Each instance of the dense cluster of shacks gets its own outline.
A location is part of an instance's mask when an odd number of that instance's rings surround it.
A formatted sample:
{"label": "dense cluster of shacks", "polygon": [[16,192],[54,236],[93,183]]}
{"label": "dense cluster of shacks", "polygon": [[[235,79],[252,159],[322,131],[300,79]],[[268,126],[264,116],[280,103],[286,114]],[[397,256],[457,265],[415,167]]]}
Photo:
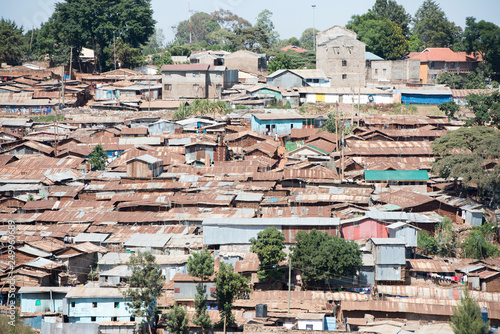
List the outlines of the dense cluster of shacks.
{"label": "dense cluster of shacks", "polygon": [[[499,320],[500,264],[498,260],[470,261],[451,259],[430,259],[416,255],[417,235],[421,229],[434,233],[435,226],[446,216],[462,228],[480,224],[484,216],[496,220],[495,212],[472,200],[452,196],[456,181],[432,177],[429,166],[434,159],[430,142],[459,126],[444,118],[413,116],[360,116],[355,119],[358,126],[340,142],[336,135],[314,127],[316,117],[279,110],[248,110],[214,118],[192,118],[177,122],[159,117],[128,118],[67,115],[65,122],[37,123],[21,118],[3,118],[0,190],[0,231],[4,244],[0,255],[2,291],[8,291],[9,277],[14,277],[23,316],[34,328],[49,327],[54,320],[110,331],[117,327],[132,329],[136,321],[123,306],[125,302],[117,287],[126,287],[130,270],[126,264],[130,254],[139,250],[153,252],[165,278],[164,295],[157,302],[164,312],[176,301],[192,309],[197,280],[186,273],[188,255],[205,247],[213,251],[217,266],[221,261],[231,263],[237,272],[249,277],[253,292],[247,298],[234,303],[239,325],[264,320],[255,316],[257,304],[268,304],[265,325],[303,326],[322,323],[321,329],[332,329],[336,319],[348,318],[352,326],[381,325],[363,314],[368,313],[376,318],[393,318],[447,320],[458,301],[462,287],[467,283],[493,323]],[[251,252],[249,239],[268,226],[274,226],[284,233],[287,246],[293,246],[297,232],[315,229],[359,243],[363,254],[363,266],[357,276],[332,279],[317,291],[304,291],[299,271],[293,271],[290,311],[287,307],[287,280],[270,286],[257,280],[258,258]],[[108,157],[106,170],[93,171],[87,159],[97,144],[102,146]],[[9,269],[9,221],[15,223],[16,258],[14,270]],[[218,320],[217,303],[210,296],[209,311],[214,320]],[[4,292],[2,303],[8,302]]]}
{"label": "dense cluster of shacks", "polygon": [[[424,229],[433,235],[436,225],[448,216],[459,231],[481,224],[484,218],[497,223],[499,213],[469,198],[456,197],[459,180],[439,179],[430,173],[434,157],[430,142],[463,125],[442,117],[424,116],[365,115],[355,111],[354,104],[417,101],[427,103],[463,98],[472,91],[434,89],[388,91],[375,88],[345,89],[328,70],[283,70],[263,78],[266,62],[262,55],[241,51],[231,54],[205,51],[161,68],[122,69],[99,74],[72,73],[65,68],[23,66],[0,70],[0,109],[10,117],[0,118],[0,265],[1,305],[7,305],[11,288],[15,289],[24,321],[42,332],[55,333],[63,327],[75,333],[132,333],[140,320],[132,317],[122,293],[132,272],[126,263],[134,251],[152,251],[164,277],[163,295],[156,301],[163,315],[176,301],[193,313],[197,279],[186,274],[189,255],[206,247],[214,254],[216,270],[221,262],[232,264],[236,272],[248,277],[252,293],[234,303],[237,324],[250,333],[262,333],[280,326],[302,330],[334,330],[338,327],[359,328],[369,332],[435,330],[419,320],[435,321],[437,326],[445,326],[466,284],[494,326],[500,322],[500,260],[432,259],[417,253],[417,234]],[[306,291],[299,270],[292,268],[290,294],[287,275],[270,285],[257,280],[259,258],[250,251],[250,238],[271,225],[285,234],[287,250],[294,245],[297,232],[316,230],[359,243],[364,263],[356,276],[333,278]],[[288,102],[294,108],[303,103],[337,103],[345,123],[357,125],[343,138],[323,130],[326,115],[299,113],[296,109],[265,109],[269,104]],[[222,99],[235,108],[231,114],[194,117],[174,122],[169,112],[196,98]],[[341,70],[368,72],[398,74],[398,65],[365,56],[364,45],[355,45],[356,52],[342,50]],[[317,45],[327,53],[354,39],[340,27],[333,27]],[[95,170],[88,160],[96,145],[102,146],[107,158],[105,170]],[[216,302],[211,295],[216,289],[212,277],[207,284],[209,314],[214,322],[220,320]],[[37,122],[27,115],[57,113],[65,116],[65,121]],[[15,264],[8,251],[15,224]],[[485,172],[493,168],[498,161],[484,163]],[[358,81],[339,72],[339,80]],[[369,78],[391,83],[392,78]],[[406,61],[418,70],[420,62]],[[279,264],[287,274],[288,261]],[[61,104],[74,108],[60,111]],[[68,75],[63,85],[57,80]],[[139,117],[135,111],[149,111]]]}

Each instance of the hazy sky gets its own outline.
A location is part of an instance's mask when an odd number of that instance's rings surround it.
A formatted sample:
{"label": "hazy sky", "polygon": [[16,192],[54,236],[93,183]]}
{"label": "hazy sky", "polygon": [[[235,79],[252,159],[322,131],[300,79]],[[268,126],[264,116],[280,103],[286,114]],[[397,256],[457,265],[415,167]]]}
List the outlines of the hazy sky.
{"label": "hazy sky", "polygon": [[[257,16],[263,9],[269,9],[273,14],[272,20],[281,38],[300,37],[304,30],[313,26],[313,11],[312,4],[316,5],[314,12],[314,21],[316,29],[323,30],[335,25],[345,26],[352,15],[364,13],[375,4],[375,0],[347,0],[342,1],[334,0],[228,0],[191,0],[191,10],[210,13],[221,8],[229,10],[254,24]],[[500,0],[436,0],[447,16],[449,20],[464,28],[466,16],[472,16],[478,20],[484,20],[500,25]],[[19,25],[24,26],[26,30],[33,26],[38,27],[47,20],[54,10],[54,4],[61,0],[18,0],[4,5],[0,16],[13,20]],[[172,27],[189,17],[188,8],[188,0],[152,0],[154,15],[158,27],[163,29],[167,41],[173,40],[174,35]],[[424,0],[397,0],[398,3],[404,6],[406,11],[413,16]]]}

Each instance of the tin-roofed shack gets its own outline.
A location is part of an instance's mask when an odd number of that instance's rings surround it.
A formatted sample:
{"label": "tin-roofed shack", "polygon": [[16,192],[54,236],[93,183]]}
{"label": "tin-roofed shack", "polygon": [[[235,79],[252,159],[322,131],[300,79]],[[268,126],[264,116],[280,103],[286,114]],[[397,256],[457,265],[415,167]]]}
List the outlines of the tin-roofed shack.
{"label": "tin-roofed shack", "polygon": [[237,251],[248,252],[250,248],[250,238],[255,237],[256,239],[258,233],[268,227],[274,226],[285,235],[285,243],[290,244],[295,243],[295,237],[298,231],[310,232],[312,228],[336,237],[340,234],[338,230],[339,222],[339,218],[263,218],[241,219],[208,218],[203,221],[203,244],[209,247],[226,251]]}

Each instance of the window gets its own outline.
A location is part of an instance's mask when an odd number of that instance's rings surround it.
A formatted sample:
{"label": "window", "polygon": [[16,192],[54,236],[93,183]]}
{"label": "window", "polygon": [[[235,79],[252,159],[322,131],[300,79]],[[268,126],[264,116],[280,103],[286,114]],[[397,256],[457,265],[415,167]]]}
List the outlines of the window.
{"label": "window", "polygon": [[199,72],[193,72],[193,77],[199,77]]}
{"label": "window", "polygon": [[306,324],[306,330],[313,330],[313,325],[311,324]]}
{"label": "window", "polygon": [[75,307],[75,303],[73,300],[71,303],[71,307],[74,308]]}
{"label": "window", "polygon": [[210,290],[211,295],[212,293],[216,293],[216,288],[215,287],[211,287]]}
{"label": "window", "polygon": [[97,308],[97,302],[92,302],[92,306],[93,308]]}
{"label": "window", "polygon": [[114,322],[118,321],[117,318],[118,317],[111,317],[111,321]]}
{"label": "window", "polygon": [[35,306],[41,306],[41,300],[37,300],[36,299]]}
{"label": "window", "polygon": [[199,85],[198,84],[194,84],[193,86],[193,90],[196,91],[200,90],[199,89]]}
{"label": "window", "polygon": [[347,66],[347,60],[342,60],[342,66]]}
{"label": "window", "polygon": [[433,69],[434,67],[434,62],[430,62],[429,64],[429,68]]}
{"label": "window", "polygon": [[313,79],[313,83],[319,83],[319,79]]}
{"label": "window", "polygon": [[386,69],[384,67],[383,71],[383,75],[386,75]]}
{"label": "window", "polygon": [[375,69],[375,75],[378,75],[378,69]]}
{"label": "window", "polygon": [[94,316],[91,317],[91,322],[96,322],[96,317]]}
{"label": "window", "polygon": [[135,317],[133,316],[131,316],[130,319],[131,322],[134,322],[135,321]]}
{"label": "window", "polygon": [[347,79],[347,74],[342,74],[342,79]]}
{"label": "window", "polygon": [[222,86],[221,84],[217,84],[216,86],[216,90],[221,90]]}
{"label": "window", "polygon": [[180,288],[174,288],[174,293],[180,293]]}
{"label": "window", "polygon": [[114,302],[114,308],[119,308],[119,302]]}
{"label": "window", "polygon": [[166,91],[170,91],[172,89],[172,85],[170,84],[165,84],[164,87],[165,92]]}
{"label": "window", "polygon": [[437,80],[437,74],[431,74],[431,79],[435,80],[436,78]]}

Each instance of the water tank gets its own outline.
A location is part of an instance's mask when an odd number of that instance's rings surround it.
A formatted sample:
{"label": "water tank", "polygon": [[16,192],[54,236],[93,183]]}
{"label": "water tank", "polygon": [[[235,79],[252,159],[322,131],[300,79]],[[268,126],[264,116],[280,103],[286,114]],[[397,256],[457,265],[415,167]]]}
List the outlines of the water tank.
{"label": "water tank", "polygon": [[257,304],[256,307],[256,317],[259,318],[263,318],[267,317],[267,304]]}

